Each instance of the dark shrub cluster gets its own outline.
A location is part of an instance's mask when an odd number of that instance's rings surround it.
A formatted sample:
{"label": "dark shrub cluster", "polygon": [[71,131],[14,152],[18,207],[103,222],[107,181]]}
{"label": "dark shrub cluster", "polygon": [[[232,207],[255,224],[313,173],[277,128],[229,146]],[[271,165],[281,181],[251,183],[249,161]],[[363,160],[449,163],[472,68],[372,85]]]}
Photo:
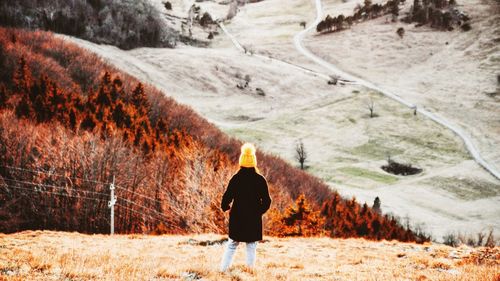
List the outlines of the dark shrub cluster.
{"label": "dark shrub cluster", "polygon": [[424,25],[428,24],[433,28],[450,31],[453,30],[455,25],[461,27],[462,30],[469,31],[471,28],[469,21],[470,19],[468,15],[456,8],[456,1],[438,0],[414,0],[413,4],[407,16],[402,20],[408,23],[416,22],[419,25]]}
{"label": "dark shrub cluster", "polygon": [[355,10],[353,15],[345,17],[342,13],[336,17],[332,17],[329,15],[322,21],[318,23],[317,28],[316,27],[317,32],[325,32],[339,31],[354,24],[358,22],[375,18],[388,14],[391,14],[396,17],[399,15],[399,5],[404,1],[400,0],[390,0],[383,4],[372,4],[372,2],[368,0],[365,0],[364,5],[360,5],[356,6]]}
{"label": "dark shrub cluster", "polygon": [[421,173],[423,170],[419,168],[415,167],[414,168],[411,164],[407,164],[399,163],[393,160],[389,159],[387,165],[383,165],[381,168],[385,171],[392,174],[399,175],[407,176],[408,175],[413,175]]}
{"label": "dark shrub cluster", "polygon": [[[461,27],[462,30],[467,31],[471,29],[470,20],[469,16],[456,8],[456,1],[452,0],[414,0],[413,4],[408,14],[403,19],[404,22],[411,23],[416,22],[419,26],[428,24],[433,28],[444,30],[453,30],[454,25]],[[390,0],[383,4],[374,4],[369,0],[365,0],[363,5],[356,6],[353,15],[347,16],[341,14],[336,17],[332,17],[329,15],[323,20],[319,22],[316,28],[317,32],[333,32],[345,29],[358,22],[367,20],[390,14],[394,23],[400,14],[400,5],[406,0]],[[399,32],[398,36],[402,37]]]}
{"label": "dark shrub cluster", "polygon": [[57,1],[43,0],[38,1],[22,0],[0,1],[0,25],[33,29],[41,29],[74,36],[98,43],[112,44],[124,49],[129,49],[137,47],[175,47],[178,35],[176,31],[167,27],[161,20],[159,12],[147,0],[125,0],[121,1],[107,0],[61,0]]}

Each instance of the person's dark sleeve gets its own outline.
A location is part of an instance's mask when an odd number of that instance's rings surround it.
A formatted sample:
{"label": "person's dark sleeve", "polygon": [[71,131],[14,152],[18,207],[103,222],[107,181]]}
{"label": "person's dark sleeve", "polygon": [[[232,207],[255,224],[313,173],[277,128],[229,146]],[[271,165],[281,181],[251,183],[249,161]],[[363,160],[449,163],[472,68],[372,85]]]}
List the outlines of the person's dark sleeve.
{"label": "person's dark sleeve", "polygon": [[230,203],[233,201],[234,197],[234,180],[232,177],[225,192],[223,195],[221,202],[221,209],[224,211],[226,211],[230,209]]}
{"label": "person's dark sleeve", "polygon": [[266,213],[270,207],[272,201],[269,194],[267,182],[264,178],[263,180],[263,185],[261,198],[262,202],[261,208],[262,214]]}

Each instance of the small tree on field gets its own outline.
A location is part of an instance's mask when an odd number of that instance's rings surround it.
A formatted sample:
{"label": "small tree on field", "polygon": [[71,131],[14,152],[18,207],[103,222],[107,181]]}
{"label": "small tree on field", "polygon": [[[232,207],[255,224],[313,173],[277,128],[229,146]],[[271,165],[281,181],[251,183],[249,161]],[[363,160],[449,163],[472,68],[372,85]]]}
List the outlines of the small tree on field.
{"label": "small tree on field", "polygon": [[201,26],[205,27],[211,24],[214,24],[214,22],[211,16],[208,12],[205,12],[202,16],[199,22]]}
{"label": "small tree on field", "polygon": [[405,33],[405,29],[402,27],[401,27],[397,29],[397,33],[400,38],[403,38]]}
{"label": "small tree on field", "polygon": [[381,201],[378,196],[375,199],[372,207],[373,211],[379,214],[381,214]]}
{"label": "small tree on field", "polygon": [[444,244],[449,246],[456,247],[458,246],[460,242],[456,234],[450,233],[449,233],[444,236],[443,237],[443,242]]}
{"label": "small tree on field", "polygon": [[251,78],[249,74],[246,74],[244,78],[245,82],[245,86],[246,88],[249,84],[251,80]]}
{"label": "small tree on field", "polygon": [[495,247],[495,241],[493,233],[493,230],[490,230],[490,231],[487,238],[485,245],[487,247],[491,248]]}
{"label": "small tree on field", "polygon": [[305,21],[301,21],[303,22],[300,22],[300,26],[304,28],[305,30],[306,26],[306,22]]}
{"label": "small tree on field", "polygon": [[164,6],[166,10],[172,10],[172,4],[168,1],[164,3]]}
{"label": "small tree on field", "polygon": [[304,164],[307,158],[307,153],[305,149],[304,145],[302,141],[300,141],[296,146],[295,150],[296,152],[295,158],[299,161],[302,171],[304,168]]}
{"label": "small tree on field", "polygon": [[477,235],[477,240],[476,244],[477,246],[481,246],[483,245],[484,237],[485,239],[485,234],[481,232],[480,231]]}
{"label": "small tree on field", "polygon": [[370,118],[376,117],[375,116],[374,111],[374,103],[373,99],[370,98],[370,99],[367,103],[366,105],[370,112]]}

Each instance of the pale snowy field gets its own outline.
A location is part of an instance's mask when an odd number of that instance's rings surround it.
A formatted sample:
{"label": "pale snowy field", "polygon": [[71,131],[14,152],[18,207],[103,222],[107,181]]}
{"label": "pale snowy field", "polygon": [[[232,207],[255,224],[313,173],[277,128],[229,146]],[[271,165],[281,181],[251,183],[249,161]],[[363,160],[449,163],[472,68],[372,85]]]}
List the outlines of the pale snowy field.
{"label": "pale snowy field", "polygon": [[[451,32],[438,32],[428,27],[414,27],[415,24],[391,23],[384,17],[356,25],[351,30],[325,35],[311,34],[306,43],[311,50],[325,59],[358,76],[379,84],[409,100],[443,116],[464,129],[489,163],[500,169],[500,103],[500,94],[496,77],[500,72],[500,46],[498,42],[500,34],[500,5],[494,1],[484,0],[458,1],[458,8],[471,16],[472,31],[466,32],[458,30]],[[327,14],[334,16],[340,13],[351,14],[354,3],[363,1],[344,1],[326,0],[323,4]],[[400,40],[395,31],[400,27],[404,27],[406,31],[404,38]],[[407,1],[404,11],[408,9],[413,1]]]}

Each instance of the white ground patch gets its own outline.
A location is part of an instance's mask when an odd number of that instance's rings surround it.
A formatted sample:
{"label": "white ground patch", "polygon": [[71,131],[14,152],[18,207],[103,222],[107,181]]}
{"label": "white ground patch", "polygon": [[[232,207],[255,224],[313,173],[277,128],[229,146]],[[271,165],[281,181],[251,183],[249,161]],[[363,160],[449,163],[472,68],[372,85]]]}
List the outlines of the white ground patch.
{"label": "white ground patch", "polygon": [[[123,51],[113,47],[94,44],[73,38],[69,39],[97,53],[116,66],[146,82],[153,84],[178,101],[192,107],[203,116],[231,135],[247,141],[253,141],[264,151],[277,154],[294,164],[293,146],[298,139],[302,139],[309,153],[308,170],[326,181],[343,195],[355,197],[370,204],[377,195],[381,198],[383,210],[403,217],[407,214],[413,222],[424,223],[437,239],[448,232],[457,230],[475,232],[491,226],[500,231],[500,184],[468,157],[460,140],[449,131],[422,116],[414,116],[410,110],[391,100],[359,86],[330,86],[321,78],[282,64],[241,54],[234,48],[226,37],[218,36],[210,49],[182,47],[175,49],[157,49],[143,48],[130,51]],[[301,29],[298,22],[314,18],[314,7],[312,2],[301,0],[268,0],[243,7],[238,15],[227,27],[244,45],[254,43],[256,50],[317,70],[322,70],[296,52],[291,39]],[[379,168],[385,162],[387,155],[402,162],[409,162],[424,169],[422,174],[409,177],[392,176]],[[487,187],[487,191],[466,196],[449,190],[455,183],[448,179],[456,179],[458,183],[474,181],[479,184],[474,188]],[[366,103],[370,98],[374,100],[377,118],[369,118]],[[236,86],[247,73],[251,79],[248,87],[241,91]],[[356,66],[362,64],[349,54],[352,48],[341,57]],[[330,40],[328,36],[311,40],[307,45],[315,51],[315,40]],[[255,88],[261,88],[266,96],[259,95]],[[174,7],[190,7],[177,4],[173,1]],[[217,7],[220,13],[228,6]],[[329,43],[321,41],[325,49]],[[443,104],[452,103],[441,98]],[[349,46],[347,38],[344,48]],[[389,50],[391,57],[395,51]],[[333,35],[343,37],[341,33]]]}
{"label": "white ground patch", "polygon": [[[498,170],[500,166],[500,119],[500,94],[496,80],[500,70],[500,48],[498,42],[500,31],[500,17],[498,13],[499,6],[492,1],[459,1],[459,9],[464,10],[472,17],[472,30],[468,32],[455,31],[451,32],[439,32],[428,27],[416,27],[403,23],[392,23],[384,17],[355,25],[350,30],[326,35],[311,34],[306,45],[315,53],[345,70],[349,71],[357,76],[379,84],[410,101],[423,107],[432,112],[437,112],[462,128],[472,139],[484,158]],[[355,1],[344,3],[340,1],[328,0],[323,2],[327,14],[336,15],[340,13],[350,15]],[[397,27],[404,27],[406,31],[404,38],[400,39],[396,33]],[[409,2],[403,10],[409,9]]]}

